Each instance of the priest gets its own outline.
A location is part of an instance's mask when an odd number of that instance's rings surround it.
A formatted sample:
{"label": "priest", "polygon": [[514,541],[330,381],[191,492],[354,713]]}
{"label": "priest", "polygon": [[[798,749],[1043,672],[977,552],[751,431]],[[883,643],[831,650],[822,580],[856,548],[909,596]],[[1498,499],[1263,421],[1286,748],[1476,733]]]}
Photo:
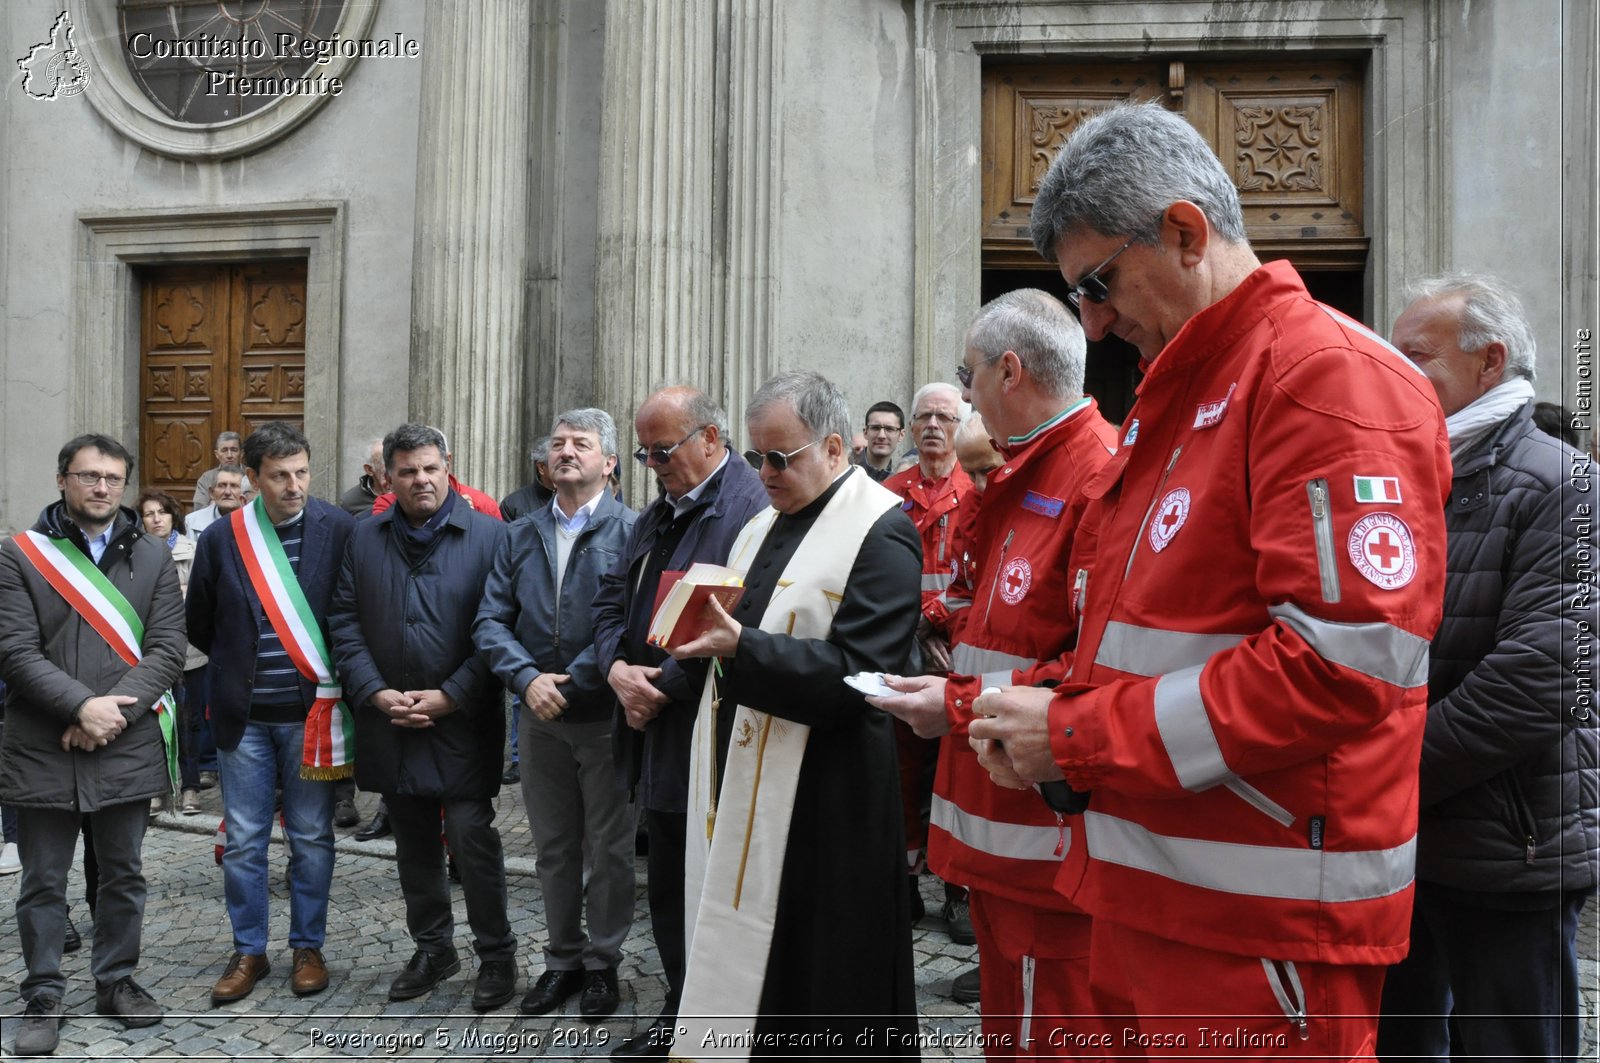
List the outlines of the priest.
{"label": "priest", "polygon": [[772,505],[745,525],[727,564],[744,573],[745,590],[730,615],[717,606],[708,632],[671,650],[676,657],[715,657],[700,703],[691,761],[686,895],[689,959],[674,1059],[746,1058],[751,1055],[917,1055],[909,898],[903,887],[903,833],[892,730],[843,678],[857,672],[896,672],[906,666],[919,609],[921,564],[919,535],[895,496],[849,463],[851,420],[838,387],[815,372],[786,372],[764,383],[747,407],[748,436],[761,458],[760,476]]}

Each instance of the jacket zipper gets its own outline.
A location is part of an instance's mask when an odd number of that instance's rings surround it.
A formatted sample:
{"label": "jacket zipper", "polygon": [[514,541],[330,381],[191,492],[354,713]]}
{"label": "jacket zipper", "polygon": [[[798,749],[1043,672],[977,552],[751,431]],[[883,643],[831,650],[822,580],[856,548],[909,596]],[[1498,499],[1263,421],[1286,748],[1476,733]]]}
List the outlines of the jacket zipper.
{"label": "jacket zipper", "polygon": [[1524,860],[1527,865],[1535,864],[1537,843],[1537,825],[1531,807],[1526,800],[1519,782],[1514,774],[1508,771],[1506,777],[1510,800],[1520,828],[1524,834],[1525,844]]}
{"label": "jacket zipper", "polygon": [[1126,563],[1123,578],[1125,582],[1131,572],[1133,562],[1139,551],[1140,544],[1144,540],[1151,515],[1162,496],[1163,489],[1183,449],[1183,445],[1179,444],[1174,450],[1138,527],[1138,532]]}
{"label": "jacket zipper", "polygon": [[1323,600],[1329,603],[1338,603],[1342,596],[1336,561],[1328,486],[1327,479],[1317,478],[1306,483],[1313,523],[1314,536]]}
{"label": "jacket zipper", "polygon": [[939,528],[940,526],[938,555],[937,556],[942,571],[944,562],[946,558],[946,528],[948,520],[948,512],[940,517]]}
{"label": "jacket zipper", "polygon": [[991,590],[987,600],[986,607],[985,622],[987,622],[992,611],[992,602],[999,583],[1003,575],[1006,556],[1015,534],[1015,529],[1011,528],[1008,532],[999,555],[994,577],[991,583]]}
{"label": "jacket zipper", "polygon": [[1261,791],[1238,777],[1230,778],[1224,785],[1227,789],[1259,811],[1271,818],[1286,828],[1293,827],[1295,820],[1295,816],[1282,806],[1275,802]]}
{"label": "jacket zipper", "polygon": [[1018,1035],[1019,1045],[1025,1049],[1030,1046],[1034,1039],[1031,1032],[1031,1021],[1033,1016],[1036,961],[1032,955],[1025,955],[1021,958],[1022,976],[1022,1012]]}

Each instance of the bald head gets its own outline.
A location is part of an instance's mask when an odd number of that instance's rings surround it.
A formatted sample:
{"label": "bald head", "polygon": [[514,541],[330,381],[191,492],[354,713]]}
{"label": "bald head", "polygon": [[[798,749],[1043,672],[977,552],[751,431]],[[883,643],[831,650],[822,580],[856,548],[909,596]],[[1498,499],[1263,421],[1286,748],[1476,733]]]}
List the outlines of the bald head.
{"label": "bald head", "polygon": [[973,481],[978,491],[982,492],[986,487],[987,475],[1001,464],[1001,456],[994,446],[981,415],[974,411],[961,425],[956,434],[955,447],[957,458],[962,468]]}
{"label": "bald head", "polygon": [[698,486],[718,468],[724,453],[723,442],[727,435],[726,414],[718,404],[699,389],[684,385],[671,385],[652,392],[640,406],[634,421],[638,444],[649,452],[670,452],[663,462],[651,457],[646,462],[670,498],[676,499]]}

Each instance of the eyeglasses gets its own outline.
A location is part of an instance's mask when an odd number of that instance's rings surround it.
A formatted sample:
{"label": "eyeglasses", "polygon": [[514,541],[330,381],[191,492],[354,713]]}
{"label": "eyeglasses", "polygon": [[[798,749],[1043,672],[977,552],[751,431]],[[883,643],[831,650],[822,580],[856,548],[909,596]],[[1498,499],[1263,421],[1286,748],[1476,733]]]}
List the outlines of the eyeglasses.
{"label": "eyeglasses", "polygon": [[904,430],[893,425],[875,424],[869,424],[864,427],[864,433],[869,434],[884,433],[893,434]]}
{"label": "eyeglasses", "polygon": [[947,425],[958,424],[959,418],[950,414],[934,411],[924,411],[913,416],[911,421],[915,424],[924,424],[936,419]]}
{"label": "eyeglasses", "polygon": [[1137,241],[1138,237],[1131,237],[1128,241],[1076,283],[1070,286],[1067,295],[1068,302],[1075,311],[1079,309],[1081,300],[1085,298],[1096,304],[1103,304],[1109,296],[1108,285],[1097,275]]}
{"label": "eyeglasses", "polygon": [[73,477],[79,484],[85,487],[94,487],[103,480],[109,488],[113,490],[121,488],[128,482],[125,476],[112,474],[106,475],[86,471],[68,472],[66,475]]}
{"label": "eyeglasses", "polygon": [[[967,389],[971,388],[974,374],[977,366],[968,366],[963,363],[957,366],[955,370],[955,375],[962,388]],[[984,358],[980,365],[992,365],[996,358]]]}
{"label": "eyeglasses", "polygon": [[782,472],[788,467],[792,458],[826,438],[826,436],[814,440],[795,450],[786,453],[775,450],[770,450],[761,455],[762,459],[777,472]]}
{"label": "eyeglasses", "polygon": [[651,464],[662,465],[667,463],[675,452],[696,435],[712,425],[703,423],[671,447],[664,448],[659,446],[652,447],[640,446],[632,453],[635,459],[642,464]]}

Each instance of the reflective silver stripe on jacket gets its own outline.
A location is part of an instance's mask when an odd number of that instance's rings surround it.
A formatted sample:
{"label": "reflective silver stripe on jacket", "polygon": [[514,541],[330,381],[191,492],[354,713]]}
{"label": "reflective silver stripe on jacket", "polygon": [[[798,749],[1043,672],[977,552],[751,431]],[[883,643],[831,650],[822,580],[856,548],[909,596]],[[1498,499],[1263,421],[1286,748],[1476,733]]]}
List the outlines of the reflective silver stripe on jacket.
{"label": "reflective silver stripe on jacket", "polygon": [[1268,608],[1272,616],[1298,634],[1325,660],[1370,677],[1405,689],[1427,684],[1429,641],[1390,624],[1336,622],[1313,617],[1292,603],[1283,603]]}
{"label": "reflective silver stripe on jacket", "polygon": [[1157,681],[1154,693],[1154,718],[1168,757],[1181,785],[1191,791],[1203,791],[1233,776],[1224,759],[1203,702],[1200,686],[1200,676],[1204,665],[1196,665],[1162,675]]}
{"label": "reflective silver stripe on jacket", "polygon": [[929,821],[968,847],[995,856],[1010,859],[1058,862],[1063,858],[1055,853],[1059,844],[1065,853],[1070,847],[1072,831],[1069,827],[1066,832],[1066,844],[1062,845],[1062,833],[1056,826],[1035,826],[992,821],[969,813],[940,795],[933,794]]}
{"label": "reflective silver stripe on jacket", "polygon": [[1163,836],[1131,822],[1102,813],[1088,812],[1083,817],[1084,836],[1091,859],[1133,868],[1188,885],[1236,895],[1333,903],[1358,901],[1390,896],[1407,887],[1413,881],[1416,835],[1397,847],[1382,850],[1339,852],[1301,848],[1279,848]]}
{"label": "reflective silver stripe on jacket", "polygon": [[983,649],[961,641],[951,651],[951,672],[958,675],[981,676],[996,672],[1008,673],[1013,670],[1030,668],[1037,663],[1036,658],[1016,655],[996,650]]}
{"label": "reflective silver stripe on jacket", "polygon": [[1233,634],[1199,634],[1145,627],[1112,620],[1106,624],[1095,658],[1095,664],[1133,675],[1153,677],[1203,663],[1214,653],[1231,648],[1242,642],[1246,636]]}
{"label": "reflective silver stripe on jacket", "polygon": [[948,573],[923,573],[921,577],[921,590],[926,591],[942,591],[948,588],[953,581],[953,575]]}
{"label": "reflective silver stripe on jacket", "polygon": [[1295,816],[1261,791],[1234,774],[1226,763],[1205,708],[1200,686],[1201,664],[1165,674],[1158,679],[1154,694],[1154,718],[1167,755],[1180,784],[1190,791],[1199,792],[1220,784],[1248,803],[1286,828],[1294,824]]}

